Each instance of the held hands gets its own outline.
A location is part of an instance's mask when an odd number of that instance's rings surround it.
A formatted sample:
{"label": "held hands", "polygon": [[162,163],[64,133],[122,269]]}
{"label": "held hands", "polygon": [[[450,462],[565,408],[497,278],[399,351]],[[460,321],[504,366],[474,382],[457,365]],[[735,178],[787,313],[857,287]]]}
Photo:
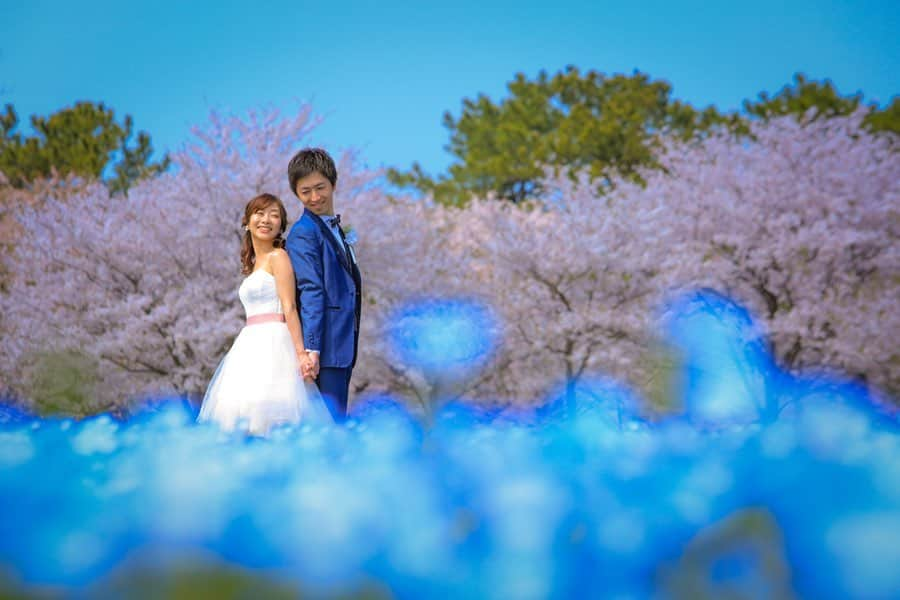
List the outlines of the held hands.
{"label": "held hands", "polygon": [[314,380],[319,375],[319,353],[312,351],[304,351],[297,354],[300,367],[300,374],[305,380],[310,381]]}

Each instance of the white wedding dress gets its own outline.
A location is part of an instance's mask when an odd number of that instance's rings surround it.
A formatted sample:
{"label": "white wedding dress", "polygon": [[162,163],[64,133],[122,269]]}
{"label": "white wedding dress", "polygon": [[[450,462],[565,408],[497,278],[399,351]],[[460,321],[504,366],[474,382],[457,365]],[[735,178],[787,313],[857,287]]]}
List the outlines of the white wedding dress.
{"label": "white wedding dress", "polygon": [[217,368],[208,386],[198,417],[198,422],[214,422],[227,431],[238,429],[254,435],[266,435],[273,426],[310,421],[317,422],[331,422],[330,415],[315,384],[305,382],[299,373],[298,363],[289,331],[283,319],[283,310],[276,291],[274,276],[260,268],[245,278],[239,289],[239,296],[249,320],[263,320],[245,326],[235,339],[232,346]]}

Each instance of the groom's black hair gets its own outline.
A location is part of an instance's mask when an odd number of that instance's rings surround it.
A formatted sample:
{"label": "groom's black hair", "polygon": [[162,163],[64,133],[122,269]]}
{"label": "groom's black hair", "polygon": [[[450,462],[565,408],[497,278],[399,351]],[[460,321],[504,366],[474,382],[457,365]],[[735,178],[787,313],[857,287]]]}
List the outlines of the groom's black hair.
{"label": "groom's black hair", "polygon": [[296,195],[296,184],[298,180],[318,171],[335,187],[337,179],[337,171],[333,158],[322,148],[305,148],[298,151],[289,162],[288,171],[289,182],[292,192]]}

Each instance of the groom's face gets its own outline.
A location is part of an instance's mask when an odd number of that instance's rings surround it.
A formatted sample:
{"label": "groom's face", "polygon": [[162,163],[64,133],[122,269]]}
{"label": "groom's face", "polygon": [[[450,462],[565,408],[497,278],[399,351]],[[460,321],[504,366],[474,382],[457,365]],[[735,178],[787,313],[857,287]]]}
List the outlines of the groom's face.
{"label": "groom's face", "polygon": [[334,188],[328,179],[318,172],[314,172],[298,180],[296,186],[296,193],[306,209],[317,215],[334,215],[334,203],[333,198]]}

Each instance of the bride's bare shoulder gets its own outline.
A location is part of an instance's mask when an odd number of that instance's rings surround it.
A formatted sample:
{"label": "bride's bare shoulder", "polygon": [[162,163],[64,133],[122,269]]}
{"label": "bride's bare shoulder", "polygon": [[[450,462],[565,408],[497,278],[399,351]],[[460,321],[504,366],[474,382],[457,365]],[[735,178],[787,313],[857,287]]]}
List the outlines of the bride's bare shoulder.
{"label": "bride's bare shoulder", "polygon": [[270,252],[267,257],[268,261],[268,266],[270,266],[273,271],[282,268],[290,266],[290,258],[286,251],[282,248],[276,248]]}

